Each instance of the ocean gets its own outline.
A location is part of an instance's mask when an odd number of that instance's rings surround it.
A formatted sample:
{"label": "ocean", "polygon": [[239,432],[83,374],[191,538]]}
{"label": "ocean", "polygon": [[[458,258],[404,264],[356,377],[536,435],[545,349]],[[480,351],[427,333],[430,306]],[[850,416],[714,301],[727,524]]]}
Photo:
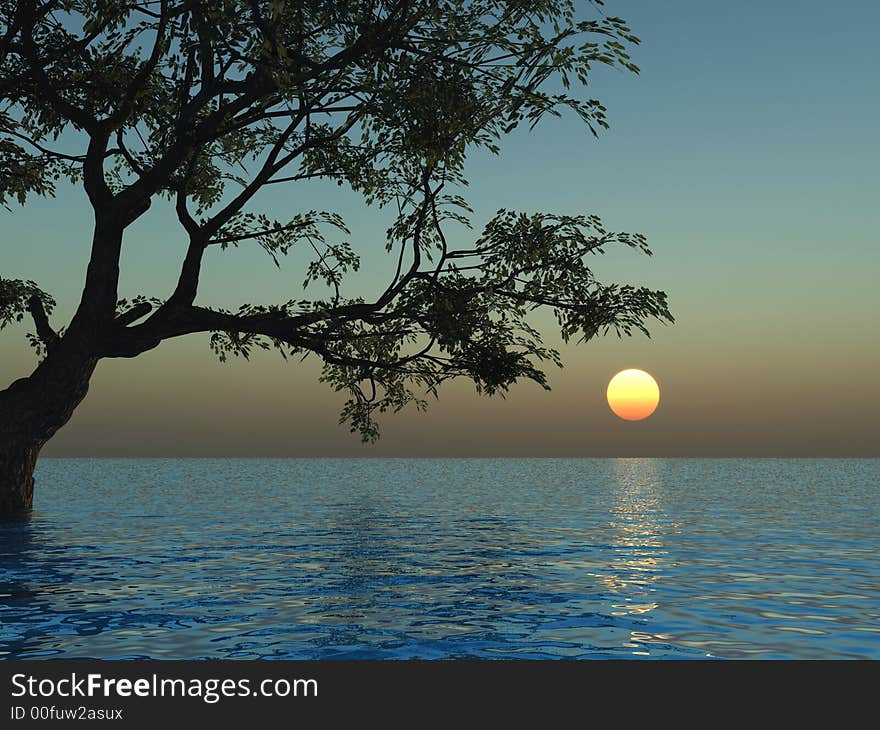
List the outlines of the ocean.
{"label": "ocean", "polygon": [[880,459],[646,459],[44,459],[38,464],[36,508],[30,519],[0,523],[0,658],[339,659],[765,658],[770,659],[880,658]]}

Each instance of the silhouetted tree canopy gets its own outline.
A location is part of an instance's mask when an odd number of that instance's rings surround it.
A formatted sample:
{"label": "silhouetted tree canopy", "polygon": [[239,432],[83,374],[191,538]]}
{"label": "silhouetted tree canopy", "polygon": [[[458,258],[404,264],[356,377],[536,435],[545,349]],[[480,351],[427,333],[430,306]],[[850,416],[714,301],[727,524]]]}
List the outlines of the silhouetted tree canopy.
{"label": "silhouetted tree canopy", "polygon": [[[82,185],[94,210],[94,234],[82,301],[68,327],[60,333],[48,323],[54,301],[33,282],[0,278],[0,327],[31,313],[35,324],[34,343],[47,360],[64,347],[93,358],[136,356],[170,338],[206,331],[218,357],[247,356],[255,348],[275,348],[288,358],[315,354],[324,361],[323,380],[351,396],[341,415],[368,440],[377,436],[374,414],[416,403],[453,377],[470,378],[483,393],[503,392],[522,377],[547,386],[541,363],[560,361],[529,320],[535,309],[553,310],[564,340],[586,341],[600,333],[645,331],[648,319],[672,320],[663,292],[595,280],[588,257],[616,244],[650,253],[643,235],[607,232],[596,216],[499,211],[463,249],[450,245],[445,228],[451,224],[469,224],[470,210],[462,197],[465,154],[479,147],[498,152],[501,139],[522,124],[532,128],[548,115],[575,113],[593,133],[607,125],[603,105],[586,94],[586,81],[596,65],[636,71],[626,48],[638,42],[621,19],[606,15],[600,4],[559,0],[143,0],[0,1],[0,202],[7,208],[34,195],[52,196],[61,181]],[[279,264],[287,252],[305,247],[313,256],[301,276],[312,297],[292,291],[289,301],[248,303],[228,311],[196,304],[202,263],[206,250],[258,245]],[[168,198],[179,222],[182,268],[167,290],[122,301],[118,288],[120,255],[126,229],[149,209],[155,197]],[[352,244],[344,222],[334,211],[300,210],[281,220],[253,207],[252,198],[266,186],[288,185],[292,193],[313,178],[331,179],[360,193],[367,202],[394,212],[385,240]],[[369,248],[389,259],[388,284],[369,299],[346,294],[346,278]]]}

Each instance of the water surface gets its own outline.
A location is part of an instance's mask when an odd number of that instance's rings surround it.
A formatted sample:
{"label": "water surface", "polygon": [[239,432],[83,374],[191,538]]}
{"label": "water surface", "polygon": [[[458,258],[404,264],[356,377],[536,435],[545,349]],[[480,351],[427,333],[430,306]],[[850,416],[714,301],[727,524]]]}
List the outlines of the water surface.
{"label": "water surface", "polygon": [[333,459],[263,460],[45,460],[38,467],[37,508],[29,522],[0,523],[0,658],[647,658],[880,658],[880,460],[492,459],[454,460]]}

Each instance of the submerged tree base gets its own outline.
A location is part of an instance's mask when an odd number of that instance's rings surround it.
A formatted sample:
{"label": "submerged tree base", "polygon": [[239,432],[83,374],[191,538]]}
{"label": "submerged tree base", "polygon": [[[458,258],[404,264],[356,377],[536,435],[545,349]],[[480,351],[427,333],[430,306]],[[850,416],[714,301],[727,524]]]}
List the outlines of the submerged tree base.
{"label": "submerged tree base", "polygon": [[0,453],[0,516],[13,515],[29,512],[33,507],[34,481],[33,475],[39,450],[37,447],[11,448],[7,445]]}

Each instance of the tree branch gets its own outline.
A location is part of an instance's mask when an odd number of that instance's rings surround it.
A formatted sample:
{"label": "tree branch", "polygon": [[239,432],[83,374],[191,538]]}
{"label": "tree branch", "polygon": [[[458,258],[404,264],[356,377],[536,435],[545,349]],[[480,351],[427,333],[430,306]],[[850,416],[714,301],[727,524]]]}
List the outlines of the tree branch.
{"label": "tree branch", "polygon": [[146,301],[133,306],[119,315],[114,319],[114,323],[118,326],[124,327],[147,315],[152,309],[152,305]]}
{"label": "tree branch", "polygon": [[161,58],[169,16],[167,5],[167,0],[160,0],[160,15],[157,26],[155,39],[150,55],[135,75],[125,90],[122,102],[112,115],[108,119],[108,123],[114,127],[120,127],[130,115],[136,98],[148,80],[150,75],[155,69]]}
{"label": "tree branch", "polygon": [[34,39],[33,32],[39,19],[53,3],[48,3],[38,11],[34,8],[35,3],[28,2],[29,10],[24,13],[25,19],[22,24],[22,46],[24,54],[34,78],[42,91],[56,108],[60,114],[91,134],[98,128],[98,121],[84,110],[63,99],[53,86],[44,69],[43,64],[39,57]]}
{"label": "tree branch", "polygon": [[27,306],[35,325],[37,335],[44,344],[47,350],[53,348],[59,340],[59,336],[50,325],[43,303],[38,296],[34,295],[28,298]]}

